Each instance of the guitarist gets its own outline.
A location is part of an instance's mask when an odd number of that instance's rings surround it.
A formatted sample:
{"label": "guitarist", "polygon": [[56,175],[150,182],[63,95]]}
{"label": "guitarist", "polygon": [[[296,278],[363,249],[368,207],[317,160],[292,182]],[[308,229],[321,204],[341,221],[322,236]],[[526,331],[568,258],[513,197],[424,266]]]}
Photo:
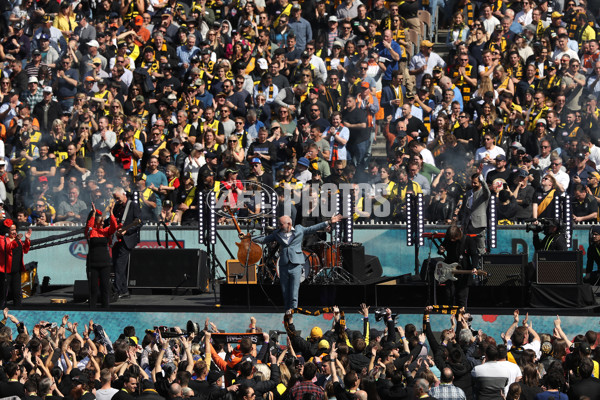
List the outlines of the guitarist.
{"label": "guitarist", "polygon": [[140,240],[139,235],[141,224],[125,229],[123,227],[129,226],[133,224],[134,220],[140,219],[141,215],[140,207],[127,197],[125,190],[118,186],[113,192],[113,198],[115,202],[113,213],[116,219],[122,226],[116,233],[118,240],[114,244],[112,249],[113,267],[115,274],[115,284],[117,293],[119,298],[125,298],[129,297],[127,282],[127,269],[130,251],[138,244]]}
{"label": "guitarist", "polygon": [[[454,224],[449,227],[443,240],[438,250],[439,255],[444,255],[444,262],[448,264],[459,263],[458,269],[465,269],[464,257],[465,253],[465,244],[462,229]],[[457,280],[453,281],[449,280],[445,282],[445,289],[447,305],[453,306],[455,304],[461,307],[466,305],[468,294],[468,285],[469,275],[462,274],[457,276]]]}

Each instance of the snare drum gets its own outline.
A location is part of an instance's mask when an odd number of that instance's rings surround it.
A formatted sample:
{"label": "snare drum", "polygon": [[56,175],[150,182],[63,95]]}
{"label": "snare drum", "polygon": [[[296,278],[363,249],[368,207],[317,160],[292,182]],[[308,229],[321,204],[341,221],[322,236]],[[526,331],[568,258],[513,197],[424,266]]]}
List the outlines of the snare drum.
{"label": "snare drum", "polygon": [[[309,250],[304,249],[303,251],[305,258],[305,262],[302,267],[300,282],[304,282],[306,279],[310,278],[320,270],[321,266],[319,258],[315,253]],[[278,277],[280,277],[279,264],[280,258],[277,258],[276,263],[276,272]]]}

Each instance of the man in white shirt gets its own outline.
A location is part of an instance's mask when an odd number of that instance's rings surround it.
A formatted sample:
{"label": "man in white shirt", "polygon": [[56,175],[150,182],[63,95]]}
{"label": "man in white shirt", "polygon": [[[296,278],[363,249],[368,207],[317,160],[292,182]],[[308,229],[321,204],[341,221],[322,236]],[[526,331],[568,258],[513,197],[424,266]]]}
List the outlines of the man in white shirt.
{"label": "man in white shirt", "polygon": [[504,390],[505,395],[508,391],[508,387],[513,383],[521,379],[521,373],[520,369],[517,365],[502,359],[505,355],[505,346],[501,355],[500,346],[489,345],[486,349],[485,359],[484,363],[475,367],[472,371],[473,378],[475,379],[475,387],[474,391],[479,397],[486,398],[495,398],[500,390]]}
{"label": "man in white shirt", "polygon": [[423,75],[426,74],[433,75],[433,69],[438,66],[445,69],[446,63],[437,53],[432,52],[433,43],[428,40],[423,40],[420,45],[420,53],[413,56],[409,64],[409,75],[415,75],[416,85],[417,89],[421,87],[421,80]]}
{"label": "man in white shirt", "polygon": [[490,35],[494,32],[496,26],[500,24],[500,21],[495,17],[493,15],[491,6],[487,3],[482,6],[483,8],[482,14],[483,14],[482,20],[483,26],[487,34]]}
{"label": "man in white shirt", "polygon": [[579,62],[579,57],[577,53],[568,47],[569,37],[565,34],[563,34],[558,37],[556,49],[552,55],[552,59],[558,64],[560,64],[560,61],[563,55],[565,54],[569,55],[570,59],[576,58]]}
{"label": "man in white shirt", "polygon": [[487,174],[490,171],[495,170],[496,160],[498,156],[502,156],[506,161],[504,150],[500,147],[495,145],[495,139],[493,135],[489,133],[486,133],[483,138],[484,142],[484,146],[481,147],[476,150],[475,159],[476,163],[483,163],[484,165],[482,171],[483,178],[487,178]]}
{"label": "man in white shirt", "polygon": [[549,167],[545,171],[544,169],[544,174],[553,175],[557,183],[559,191],[564,193],[567,189],[569,185],[570,179],[569,174],[562,170],[562,159],[558,156],[551,156],[551,162]]}

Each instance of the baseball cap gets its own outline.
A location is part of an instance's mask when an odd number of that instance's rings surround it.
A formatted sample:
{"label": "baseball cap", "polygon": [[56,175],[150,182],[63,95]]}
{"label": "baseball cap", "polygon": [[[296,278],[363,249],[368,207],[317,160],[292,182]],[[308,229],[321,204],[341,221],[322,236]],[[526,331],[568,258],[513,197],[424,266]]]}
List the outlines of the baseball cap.
{"label": "baseball cap", "polygon": [[518,176],[521,177],[525,178],[529,176],[528,170],[527,172],[525,169],[519,169],[518,172]]}
{"label": "baseball cap", "polygon": [[212,151],[209,151],[205,153],[205,157],[206,159],[211,158],[217,158],[217,154],[216,153]]}
{"label": "baseball cap", "polygon": [[99,47],[99,43],[95,40],[91,40],[87,42],[87,46],[90,47]]}
{"label": "baseball cap", "polygon": [[500,154],[495,157],[496,162],[497,161],[506,161],[506,156],[501,154]]}
{"label": "baseball cap", "polygon": [[422,40],[421,42],[421,46],[427,47],[430,48],[434,46],[434,45],[431,41],[427,40]]}
{"label": "baseball cap", "polygon": [[95,57],[94,59],[93,57],[92,63],[95,64],[99,64],[99,66],[102,62],[102,61],[99,57]]}
{"label": "baseball cap", "polygon": [[143,96],[142,95],[138,95],[135,97],[135,101],[138,102],[144,102],[145,100]]}
{"label": "baseball cap", "polygon": [[29,78],[28,83],[39,83],[39,82],[37,78],[38,77],[33,76]]}
{"label": "baseball cap", "polygon": [[366,42],[365,41],[361,39],[362,40],[358,40],[356,44],[357,48],[358,47],[366,46]]}
{"label": "baseball cap", "polygon": [[140,26],[143,25],[143,17],[139,15],[137,15],[134,19],[134,23],[136,26]]}
{"label": "baseball cap", "polygon": [[[322,337],[323,333],[321,328],[317,326],[316,326],[314,327],[313,327],[310,333],[311,338],[318,338]],[[301,159],[304,158],[303,156]]]}
{"label": "baseball cap", "polygon": [[304,51],[301,56],[302,58],[306,58],[310,57],[310,55],[308,51]]}
{"label": "baseball cap", "polygon": [[338,18],[335,16],[331,16],[328,18],[328,22],[338,22]]}
{"label": "baseball cap", "polygon": [[85,81],[87,82],[91,82],[95,81],[95,78],[92,76],[87,76],[86,78],[85,76]]}
{"label": "baseball cap", "polygon": [[250,163],[253,164],[262,164],[261,160],[259,159],[261,158],[256,157],[252,159]]}
{"label": "baseball cap", "polygon": [[48,86],[45,86],[43,90],[43,92],[50,93],[54,92],[53,91],[52,87]]}
{"label": "baseball cap", "polygon": [[294,169],[294,165],[290,162],[286,162],[283,166],[284,169]]}
{"label": "baseball cap", "polygon": [[342,42],[340,41],[334,41],[333,46],[334,47],[338,47],[342,48],[344,47]]}
{"label": "baseball cap", "polygon": [[551,18],[555,19],[564,17],[563,16],[563,14],[557,11],[553,11],[555,12],[552,12],[551,17]]}
{"label": "baseball cap", "polygon": [[536,125],[540,125],[541,124],[545,126],[547,125],[547,121],[543,118],[541,118],[537,121]]}
{"label": "baseball cap", "polygon": [[[40,183],[43,182],[48,182],[48,178],[45,176],[40,176],[38,179],[38,180]],[[4,161],[3,159],[2,161]]]}
{"label": "baseball cap", "polygon": [[308,168],[310,165],[309,160],[305,157],[301,157],[298,161],[298,165],[300,165],[304,166]]}
{"label": "baseball cap", "polygon": [[600,182],[600,173],[599,173],[595,171],[591,172],[590,171],[589,175],[599,180]]}
{"label": "baseball cap", "polygon": [[50,38],[51,37],[47,34],[45,33],[40,36],[40,40],[49,40]]}
{"label": "baseball cap", "polygon": [[200,143],[195,143],[193,147],[194,150],[198,151],[202,151],[204,150],[204,146]]}
{"label": "baseball cap", "polygon": [[502,125],[504,124],[504,120],[501,118],[496,118],[494,122],[494,124],[498,125]]}

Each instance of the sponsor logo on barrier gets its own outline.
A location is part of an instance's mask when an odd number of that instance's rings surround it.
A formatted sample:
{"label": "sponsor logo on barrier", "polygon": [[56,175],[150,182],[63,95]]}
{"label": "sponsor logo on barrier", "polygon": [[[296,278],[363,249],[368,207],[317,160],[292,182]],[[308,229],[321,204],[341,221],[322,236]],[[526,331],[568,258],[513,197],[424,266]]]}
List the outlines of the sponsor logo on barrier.
{"label": "sponsor logo on barrier", "polygon": [[[77,242],[72,243],[69,248],[71,255],[78,259],[85,260],[87,256],[88,252],[88,244],[86,240],[82,240]],[[163,248],[155,241],[147,240],[143,240],[135,247],[138,248],[150,249],[157,248]],[[168,245],[168,249],[174,249],[178,246],[171,240]],[[185,240],[179,240],[180,245],[185,248]]]}

